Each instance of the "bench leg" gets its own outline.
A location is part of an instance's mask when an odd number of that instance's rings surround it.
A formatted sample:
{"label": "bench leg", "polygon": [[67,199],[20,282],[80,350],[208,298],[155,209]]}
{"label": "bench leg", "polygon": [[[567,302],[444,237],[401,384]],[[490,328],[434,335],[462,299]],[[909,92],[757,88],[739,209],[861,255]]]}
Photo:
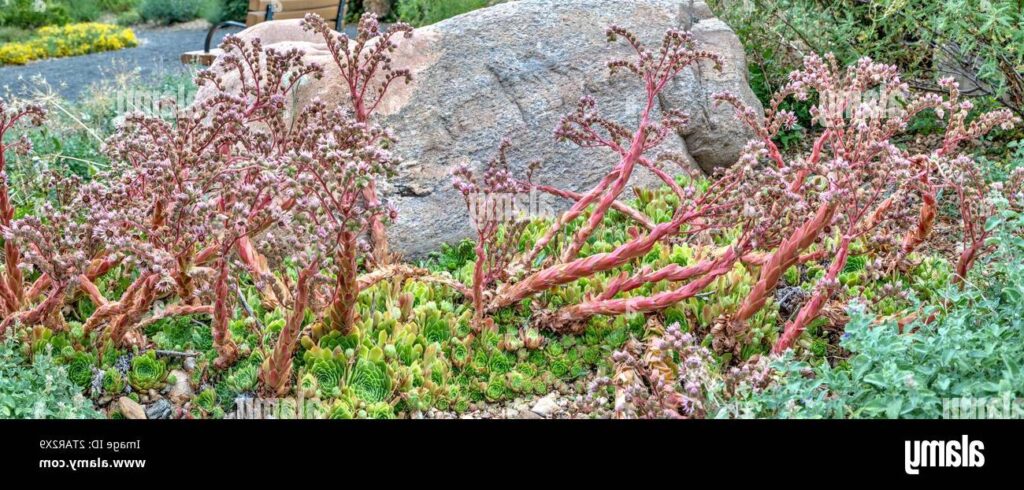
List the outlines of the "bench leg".
{"label": "bench leg", "polygon": [[210,52],[213,36],[216,31],[222,28],[229,27],[237,27],[244,28],[247,26],[243,23],[234,21],[226,21],[215,25],[210,28],[207,34],[204,46],[204,49],[206,53]]}
{"label": "bench leg", "polygon": [[346,8],[347,0],[341,0],[339,3],[335,29],[338,32],[343,32],[344,26],[344,21],[347,9]]}

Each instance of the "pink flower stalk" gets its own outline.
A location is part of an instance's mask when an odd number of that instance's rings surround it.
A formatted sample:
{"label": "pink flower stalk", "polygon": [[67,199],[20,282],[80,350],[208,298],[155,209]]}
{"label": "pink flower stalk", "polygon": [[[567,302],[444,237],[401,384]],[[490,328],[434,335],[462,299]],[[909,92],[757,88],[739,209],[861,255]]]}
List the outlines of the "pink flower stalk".
{"label": "pink flower stalk", "polygon": [[[841,72],[834,58],[806,57],[804,69],[791,75],[789,84],[774,98],[762,127],[736,97],[726,95],[715,97],[736,107],[739,117],[752,125],[762,141],[748,149],[755,158],[766,153],[777,169],[780,187],[754,195],[762,203],[780,223],[802,223],[793,229],[783,225],[765,235],[779,237],[778,245],[762,266],[758,281],[725,328],[718,331],[715,340],[720,350],[738,346],[737,340],[747,331],[746,322],[764,306],[785,270],[796,264],[806,249],[817,243],[827,245],[834,230],[839,230],[829,273],[796,318],[786,324],[784,334],[774,348],[778,351],[788,348],[836,291],[836,281],[854,240],[868,240],[876,252],[893,251],[899,259],[926,239],[934,219],[934,195],[927,178],[936,156],[911,155],[890,143],[891,138],[904,130],[911,119],[922,110],[950,111],[951,103],[934,94],[914,96],[900,79],[896,67],[863,60]],[[787,96],[806,101],[812,92],[818,97],[810,113],[825,130],[815,143],[811,156],[786,163],[770,142],[780,129],[794,122],[793,116],[775,110]],[[949,133],[937,156],[941,157],[969,135],[976,137],[996,125],[1006,123],[1007,114],[983,115],[975,127]],[[917,222],[906,216],[914,189],[918,189],[924,204]],[[950,126],[961,126],[966,113],[955,112]],[[776,240],[770,239],[760,245],[771,246]],[[901,244],[895,235],[906,235]]]}
{"label": "pink flower stalk", "polygon": [[[643,83],[646,99],[637,127],[632,131],[597,114],[595,101],[588,96],[581,99],[577,111],[563,118],[555,134],[560,140],[569,141],[586,148],[606,148],[618,155],[619,163],[595,187],[586,193],[566,212],[562,214],[519,262],[522,267],[529,268],[537,256],[559,232],[566,225],[579,217],[592,204],[596,204],[590,216],[560,255],[560,262],[566,263],[576,258],[581,247],[601,223],[608,209],[612,207],[629,182],[636,165],[641,164],[644,154],[657,146],[687,123],[687,116],[668,110],[660,122],[652,121],[652,113],[658,101],[658,96],[675,76],[687,67],[702,60],[710,60],[716,69],[721,69],[721,58],[713,53],[693,49],[692,34],[670,29],[657,52],[647,49],[632,33],[613,25],[608,31],[609,42],[623,38],[636,54],[636,61],[625,60],[609,62],[611,73],[627,71],[637,76]],[[669,177],[665,183],[671,186],[675,182]]]}
{"label": "pink flower stalk", "polygon": [[268,395],[275,396],[285,396],[289,391],[291,378],[293,357],[309,301],[312,287],[311,283],[319,269],[319,263],[313,261],[309,266],[300,270],[295,287],[296,292],[293,304],[285,325],[280,333],[274,349],[264,361],[260,370],[260,378],[262,386]]}
{"label": "pink flower stalk", "polygon": [[[39,271],[48,278],[50,285],[47,293],[40,303],[29,309],[7,315],[0,327],[0,333],[16,322],[29,325],[43,323],[57,330],[65,329],[62,319],[55,314],[64,303],[65,296],[76,289],[80,283],[90,284],[88,277],[94,258],[102,253],[105,244],[95,236],[93,223],[84,216],[87,207],[83,204],[91,201],[91,185],[81,189],[77,178],[63,178],[51,174],[46,176],[48,188],[60,189],[53,201],[44,203],[37,213],[46,217],[45,221],[32,216],[13,221],[4,233],[5,242],[13,248],[21,249],[19,267]],[[38,299],[33,287],[23,296],[24,302],[23,308],[28,308]]]}
{"label": "pink flower stalk", "polygon": [[[986,194],[984,179],[978,175],[973,159],[959,160],[958,152],[962,143],[977,140],[995,128],[1010,129],[1021,121],[1010,110],[1002,109],[982,114],[967,123],[974,105],[969,101],[961,101],[958,83],[953,78],[945,78],[938,84],[948,91],[948,96],[934,107],[939,119],[946,119],[946,129],[941,147],[937,148],[929,156],[921,155],[916,158],[924,167],[920,178],[919,193],[922,202],[917,227],[905,236],[899,259],[903,261],[926,240],[930,232],[938,210],[937,192],[940,187],[953,187],[961,203],[965,203],[964,180],[971,180],[975,190],[973,198],[985,201],[978,196]],[[976,236],[969,238],[959,260],[965,274],[981,247],[975,243],[984,243],[984,237]],[[961,217],[965,233],[978,235],[967,222],[972,220],[971,211]],[[958,174],[960,178],[951,178],[951,174]],[[957,274],[958,281],[965,276]],[[960,207],[972,205],[967,202]]]}
{"label": "pink flower stalk", "polygon": [[[7,169],[7,151],[26,154],[32,150],[31,142],[25,137],[15,142],[6,142],[7,132],[24,123],[31,126],[41,126],[47,111],[41,106],[32,104],[12,107],[0,98],[0,235],[4,235],[4,270],[0,275],[0,313],[6,318],[20,310],[24,299],[24,278],[20,269],[20,252],[14,243],[5,237],[14,219],[15,207],[10,200]],[[0,328],[0,337],[3,333],[3,328]]]}
{"label": "pink flower stalk", "polygon": [[522,211],[514,208],[517,196],[531,191],[531,184],[514,179],[509,169],[507,153],[512,144],[506,140],[500,144],[497,156],[489,162],[479,180],[468,166],[460,165],[453,170],[453,185],[462,194],[476,230],[477,238],[471,300],[474,304],[474,328],[479,333],[485,326],[485,289],[497,281],[507,279],[507,270],[513,258],[514,245],[526,224]]}
{"label": "pink flower stalk", "polygon": [[[679,288],[646,297],[642,296],[619,299],[600,299],[585,302],[558,310],[543,320],[544,324],[555,331],[570,330],[575,333],[580,333],[585,325],[584,320],[596,315],[618,315],[632,313],[658,312],[670,307],[701,292],[714,281],[731,270],[742,253],[731,246],[723,255],[710,262],[704,263],[691,275],[689,270],[679,276],[692,276],[698,273],[702,273],[699,277]],[[652,281],[662,278],[655,275],[633,280],[634,284],[644,280]],[[676,280],[674,276],[665,279]]]}
{"label": "pink flower stalk", "polygon": [[[715,231],[754,219],[757,212],[739,204],[736,191],[746,185],[744,176],[751,168],[742,164],[717,177],[705,192],[699,194],[692,186],[684,189],[671,176],[645,155],[686,124],[687,116],[667,110],[659,121],[652,115],[659,94],[673,77],[688,66],[702,60],[710,60],[718,68],[721,62],[715,54],[694,49],[692,37],[687,33],[670,30],[657,51],[649,50],[630,33],[614,26],[609,31],[609,40],[624,39],[636,54],[636,61],[617,61],[609,64],[612,72],[627,71],[637,76],[645,88],[645,103],[637,128],[629,129],[597,114],[595,101],[587,96],[582,99],[576,112],[563,118],[556,133],[559,138],[585,147],[609,148],[620,160],[597,186],[583,194],[570,193],[546,186],[529,185],[545,192],[573,199],[575,204],[561,215],[512,270],[525,269],[528,274],[517,282],[500,284],[484,308],[489,311],[509,306],[543,291],[622,266],[648,253],[657,243],[680,234],[684,228],[687,235]],[[637,165],[649,169],[680,198],[680,204],[671,221],[658,224],[618,200]],[[609,209],[618,209],[648,230],[645,234],[636,233],[634,239],[617,247],[614,251],[581,258],[576,257],[582,247],[601,223]],[[634,298],[618,303],[609,303],[615,293],[602,299],[548,316],[552,320],[551,327],[562,329],[600,312],[639,308],[645,311],[658,308],[673,297]],[[593,204],[591,214],[570,240],[553,264],[541,270],[532,271],[535,258],[567,224],[580,217]],[[608,290],[630,290],[652,281],[690,278],[699,274],[718,274],[725,265],[718,267],[685,270],[666,270],[651,274],[645,271],[631,278],[622,276]],[[710,283],[712,277],[693,280],[691,288]]]}
{"label": "pink flower stalk", "polygon": [[[398,81],[411,84],[412,76],[410,70],[393,68],[391,56],[398,47],[393,38],[400,36],[410,39],[414,31],[409,25],[401,22],[391,25],[387,31],[381,31],[376,16],[368,12],[361,17],[356,38],[352,40],[344,33],[335,33],[317,14],[307,14],[302,23],[304,29],[318,33],[323,37],[344,82],[351,102],[353,114],[357,122],[368,123],[372,115],[378,108],[392,84]],[[374,245],[374,256],[381,265],[385,265],[391,260],[383,221],[377,216],[371,216],[370,232]],[[370,182],[362,192],[372,207],[380,205],[375,182]]]}

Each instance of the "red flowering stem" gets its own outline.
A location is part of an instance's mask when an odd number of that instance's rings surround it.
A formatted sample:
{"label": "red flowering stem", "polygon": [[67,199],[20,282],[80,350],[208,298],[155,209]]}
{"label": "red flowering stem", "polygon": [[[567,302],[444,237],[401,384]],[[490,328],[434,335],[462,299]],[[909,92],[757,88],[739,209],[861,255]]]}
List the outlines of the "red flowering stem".
{"label": "red flowering stem", "polygon": [[600,301],[613,299],[616,294],[631,291],[649,283],[654,283],[662,281],[670,281],[675,282],[687,280],[693,277],[708,273],[717,264],[717,260],[708,259],[694,265],[685,267],[675,264],[671,264],[656,271],[645,269],[629,278],[624,274],[612,280],[606,288],[596,299]]}
{"label": "red flowering stem", "polygon": [[[824,145],[831,137],[831,131],[826,129],[815,142],[812,149],[812,153],[809,159],[810,164],[815,164],[820,160]],[[802,188],[804,182],[809,174],[808,169],[800,169],[797,173],[795,178],[790,187],[790,191],[797,192]],[[777,147],[774,152],[778,152]]]}
{"label": "red flowering stem", "polygon": [[965,286],[967,276],[978,256],[979,252],[983,246],[988,234],[986,232],[980,239],[972,241],[966,245],[965,249],[960,254],[957,261],[955,271],[955,275],[953,279],[953,283],[958,285],[961,289]]}
{"label": "red flowering stem", "polygon": [[40,323],[63,304],[64,294],[67,287],[63,285],[53,289],[44,301],[32,309],[26,312],[12,314],[7,316],[0,324],[0,338],[4,337],[8,328],[16,322],[29,325]]}
{"label": "red flowering stem", "polygon": [[[654,223],[644,214],[632,207],[617,200],[612,204],[612,208],[632,219],[645,228],[649,230],[654,227]],[[545,185],[534,185],[536,189],[549,194],[569,200],[576,201],[580,201],[584,197],[582,194]]]}
{"label": "red flowering stem", "polygon": [[473,298],[472,289],[450,277],[432,274],[429,270],[404,264],[395,264],[376,269],[371,272],[360,275],[357,279],[358,290],[362,292],[385,280],[396,278],[407,278],[414,279],[420,282],[441,285],[452,289],[468,298]]}
{"label": "red flowering stem", "polygon": [[484,317],[484,310],[483,293],[485,285],[485,270],[487,258],[487,254],[484,244],[486,240],[486,235],[484,231],[479,231],[475,249],[476,257],[473,274],[473,291],[472,298],[474,306],[474,312],[473,327],[478,333],[483,329]]}
{"label": "red flowering stem", "polygon": [[[86,272],[83,276],[91,282],[103,276],[113,268],[120,264],[121,260],[114,260],[109,258],[96,259],[92,262]],[[51,286],[51,280],[48,274],[42,274],[31,286],[26,294],[26,298],[31,299],[36,298]]]}
{"label": "red flowering stem", "polygon": [[90,279],[88,276],[83,274],[79,276],[79,286],[90,298],[94,305],[98,308],[108,303],[108,302],[99,289]]}
{"label": "red flowering stem", "polygon": [[556,265],[537,272],[512,285],[499,289],[488,309],[493,310],[503,308],[541,291],[620,266],[647,253],[662,239],[677,233],[682,225],[700,216],[700,212],[692,209],[685,212],[680,211],[672,221],[658,224],[646,235],[620,246],[612,252],[593,255],[585,258],[580,258],[568,263]]}
{"label": "red flowering stem", "polygon": [[147,275],[141,275],[127,287],[120,299],[116,302],[109,302],[106,304],[98,307],[86,321],[83,326],[83,331],[86,336],[90,333],[104,321],[108,319],[116,316],[127,310],[132,301],[145,284],[149,282],[154,275],[149,274]]}
{"label": "red flowering stem", "polygon": [[135,330],[141,330],[157,322],[167,318],[184,316],[199,315],[208,315],[212,316],[214,313],[214,306],[210,305],[189,305],[176,304],[167,307],[155,313],[149,317],[135,325]]}
{"label": "red flowering stem", "polygon": [[923,243],[930,234],[938,211],[936,193],[936,189],[929,179],[928,169],[926,167],[920,177],[920,182],[921,188],[920,195],[922,202],[916,227],[907,232],[902,243],[901,248],[897,262],[907,257]]}
{"label": "red flowering stem", "polygon": [[545,233],[535,244],[529,253],[525,254],[519,263],[527,269],[537,256],[557,234],[563,227],[581,215],[612,183],[618,174],[618,171],[613,171],[607,175],[592,189],[584,195],[568,210],[559,216],[558,218]]}
{"label": "red flowering stem", "polygon": [[215,300],[214,305],[212,330],[213,342],[218,355],[213,364],[219,369],[225,369],[236,361],[238,354],[237,347],[231,338],[231,334],[228,325],[231,314],[228,301],[230,297],[228,285],[229,264],[226,256],[218,258],[217,267],[217,276],[214,288]]}
{"label": "red flowering stem", "polygon": [[825,304],[835,293],[839,287],[838,277],[846,265],[852,238],[848,234],[842,238],[832,262],[825,276],[811,298],[801,309],[795,319],[785,325],[783,334],[773,347],[773,352],[777,354],[789,349],[809,324],[817,318]]}
{"label": "red flowering stem", "polygon": [[603,220],[607,211],[618,198],[625,188],[629,181],[635,166],[640,160],[646,148],[648,129],[650,122],[650,113],[654,106],[656,91],[649,89],[647,103],[641,117],[641,121],[633,137],[629,150],[618,165],[618,177],[612,185],[601,198],[585,224],[580,228],[561,256],[561,262],[566,263],[576,257],[582,247]]}
{"label": "red flowering stem", "polygon": [[[746,265],[755,266],[763,266],[771,258],[771,254],[765,253],[751,253],[740,258],[740,261]],[[796,262],[799,264],[804,264],[808,262],[817,261],[825,258],[827,254],[825,250],[821,250],[814,252],[800,255]]]}
{"label": "red flowering stem", "polygon": [[156,298],[155,296],[156,284],[159,278],[156,274],[151,274],[132,293],[128,301],[124,302],[118,315],[111,321],[108,331],[110,339],[118,346],[127,346],[131,343],[128,334],[130,329],[144,313],[149,310]]}
{"label": "red flowering stem", "polygon": [[792,235],[782,242],[779,247],[767,260],[762,267],[758,281],[747,296],[733,317],[732,333],[736,334],[745,330],[745,323],[759,311],[763,308],[771,293],[786,270],[797,263],[802,251],[812,245],[824,229],[830,222],[837,206],[832,203],[823,203],[815,215],[794,231]]}
{"label": "red flowering stem", "polygon": [[357,272],[357,237],[356,233],[346,231],[342,233],[340,247],[337,257],[337,276],[335,289],[328,312],[331,328],[344,334],[349,333],[355,324],[355,306],[359,290]]}
{"label": "red flowering stem", "polygon": [[291,312],[279,336],[273,352],[261,367],[260,378],[267,394],[275,396],[285,396],[289,391],[293,357],[296,345],[303,323],[308,302],[311,281],[319,269],[319,261],[313,261],[310,265],[300,271],[297,279],[295,297]]}
{"label": "red flowering stem", "polygon": [[642,313],[660,311],[699,293],[719,277],[729,272],[740,256],[735,248],[730,247],[728,251],[712,263],[704,275],[677,289],[656,294],[650,297],[641,297],[591,301],[558,310],[550,320],[550,327],[556,331],[568,329],[577,332],[585,325],[582,321],[596,315],[618,315],[630,313]]}
{"label": "red flowering stem", "polygon": [[[20,261],[20,254],[13,241],[5,240],[4,245],[5,269],[4,288],[0,294],[3,295],[7,310],[12,313],[20,308],[24,298],[23,283],[23,276],[18,266]],[[6,147],[3,143],[3,135],[10,126],[2,128],[0,132],[0,179],[0,231],[9,228],[13,219],[15,211],[14,207],[10,200],[6,171]]]}
{"label": "red flowering stem", "polygon": [[[378,214],[374,213],[370,218],[370,233],[373,245],[373,257],[378,266],[387,265],[391,260],[387,235],[383,222]],[[370,207],[377,207],[381,205],[376,190],[376,183],[371,180],[363,190],[364,197]]]}

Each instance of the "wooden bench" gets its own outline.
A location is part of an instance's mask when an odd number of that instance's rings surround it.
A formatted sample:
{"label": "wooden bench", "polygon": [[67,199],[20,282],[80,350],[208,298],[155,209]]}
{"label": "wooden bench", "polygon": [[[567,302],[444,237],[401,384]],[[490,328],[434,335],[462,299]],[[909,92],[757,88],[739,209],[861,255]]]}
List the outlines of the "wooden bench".
{"label": "wooden bench", "polygon": [[181,61],[186,64],[197,64],[210,66],[220,53],[218,49],[211,49],[213,37],[218,30],[229,27],[240,28],[246,28],[267,21],[293,19],[301,19],[308,13],[318,14],[326,20],[335,22],[335,30],[340,32],[344,27],[344,21],[348,0],[249,0],[249,9],[245,23],[233,21],[226,21],[211,27],[207,34],[203,50],[184,53],[181,57]]}

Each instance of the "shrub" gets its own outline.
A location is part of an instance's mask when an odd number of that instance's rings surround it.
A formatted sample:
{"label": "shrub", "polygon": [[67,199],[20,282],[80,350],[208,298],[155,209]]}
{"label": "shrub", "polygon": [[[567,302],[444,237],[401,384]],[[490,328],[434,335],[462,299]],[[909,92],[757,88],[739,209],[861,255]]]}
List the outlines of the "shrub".
{"label": "shrub", "polygon": [[943,299],[938,306],[922,304],[918,307],[934,313],[907,325],[904,334],[894,321],[877,318],[857,304],[853,308],[840,345],[851,352],[850,359],[834,366],[824,362],[814,365],[785,356],[774,362],[776,383],[763,391],[748,388],[743,399],[723,409],[719,416],[827,418],[939,418],[943,416],[943,400],[954,398],[1012,399],[1024,396],[1024,312],[1024,243],[1019,231],[1024,228],[1024,216],[1019,205],[1007,209],[1005,201],[999,216],[1001,223],[988,243],[997,249],[971,278],[965,289],[949,285],[939,293]]}
{"label": "shrub", "polygon": [[190,21],[201,17],[207,10],[210,4],[209,0],[142,0],[137,9],[143,21],[164,24],[170,24]]}
{"label": "shrub", "polygon": [[0,64],[24,64],[38,59],[75,56],[98,52],[116,50],[138,45],[133,30],[108,24],[88,23],[50,26],[38,29],[31,38],[21,42],[6,43],[0,47]]}
{"label": "shrub", "polygon": [[[948,79],[941,84],[950,94],[944,98],[936,94],[912,94],[896,66],[877,63],[866,57],[842,71],[834,57],[809,55],[802,70],[790,74],[790,81],[770,101],[762,124],[751,110],[730,94],[715,95],[718,101],[735,105],[738,117],[747,122],[761,139],[748,147],[743,158],[768,158],[767,172],[779,172],[773,187],[762,188],[752,195],[762,208],[782,213],[784,222],[800,224],[792,227],[775,226],[760,245],[773,248],[761,265],[759,280],[732,318],[716,327],[716,345],[719,350],[738,348],[746,331],[745,322],[762,308],[786,270],[800,262],[801,254],[818,242],[830,243],[831,264],[807,302],[785,327],[785,332],[773,348],[778,353],[792,346],[804,329],[820,315],[827,301],[839,290],[839,276],[845,267],[854,243],[861,240],[873,251],[874,268],[902,266],[907,257],[930,237],[937,207],[936,187],[941,184],[963,187],[961,174],[974,172],[976,161],[961,153],[964,142],[976,141],[995,128],[1010,129],[1018,120],[1006,108],[983,114],[968,122],[972,104],[960,101],[956,83]],[[788,98],[806,100],[815,98],[810,112],[823,129],[808,156],[785,161],[773,140],[779,131],[796,123],[796,115],[779,107]],[[913,155],[891,141],[906,129],[913,116],[930,109],[946,122],[945,136],[938,148]],[[917,219],[909,214],[919,199]],[[961,210],[974,204],[960,199]],[[965,219],[965,230],[976,225]]]}
{"label": "shrub", "polygon": [[48,25],[62,25],[70,22],[72,18],[66,4],[55,2],[44,2],[42,10],[38,8],[39,4],[38,0],[11,0],[4,3],[3,8],[0,8],[0,26],[13,26],[21,28],[30,29]]}
{"label": "shrub", "polygon": [[972,96],[984,96],[990,104],[1002,104],[1024,118],[1024,78],[1021,74],[1024,63],[1024,13],[1016,0],[886,0],[867,2],[852,0],[829,1],[799,0],[736,2],[729,0],[714,0],[708,4],[736,30],[743,41],[750,60],[753,84],[764,101],[785,83],[788,72],[799,65],[801,57],[806,54],[832,52],[846,65],[866,56],[882,62],[896,64],[907,73],[907,78],[926,89],[941,90],[936,83],[942,78],[955,74],[965,78],[965,91]]}
{"label": "shrub", "polygon": [[398,0],[397,13],[399,18],[415,26],[423,26],[439,22],[443,20],[493,4],[493,0]]}
{"label": "shrub", "polygon": [[0,342],[0,418],[69,419],[89,419],[102,417],[82,394],[82,388],[70,380],[65,367],[56,363],[49,352],[36,354],[30,361],[23,354],[23,349],[10,339]]}
{"label": "shrub", "polygon": [[249,10],[249,0],[211,0],[207,8],[203,9],[203,16],[209,21],[214,24],[229,20],[238,21],[244,21]]}

